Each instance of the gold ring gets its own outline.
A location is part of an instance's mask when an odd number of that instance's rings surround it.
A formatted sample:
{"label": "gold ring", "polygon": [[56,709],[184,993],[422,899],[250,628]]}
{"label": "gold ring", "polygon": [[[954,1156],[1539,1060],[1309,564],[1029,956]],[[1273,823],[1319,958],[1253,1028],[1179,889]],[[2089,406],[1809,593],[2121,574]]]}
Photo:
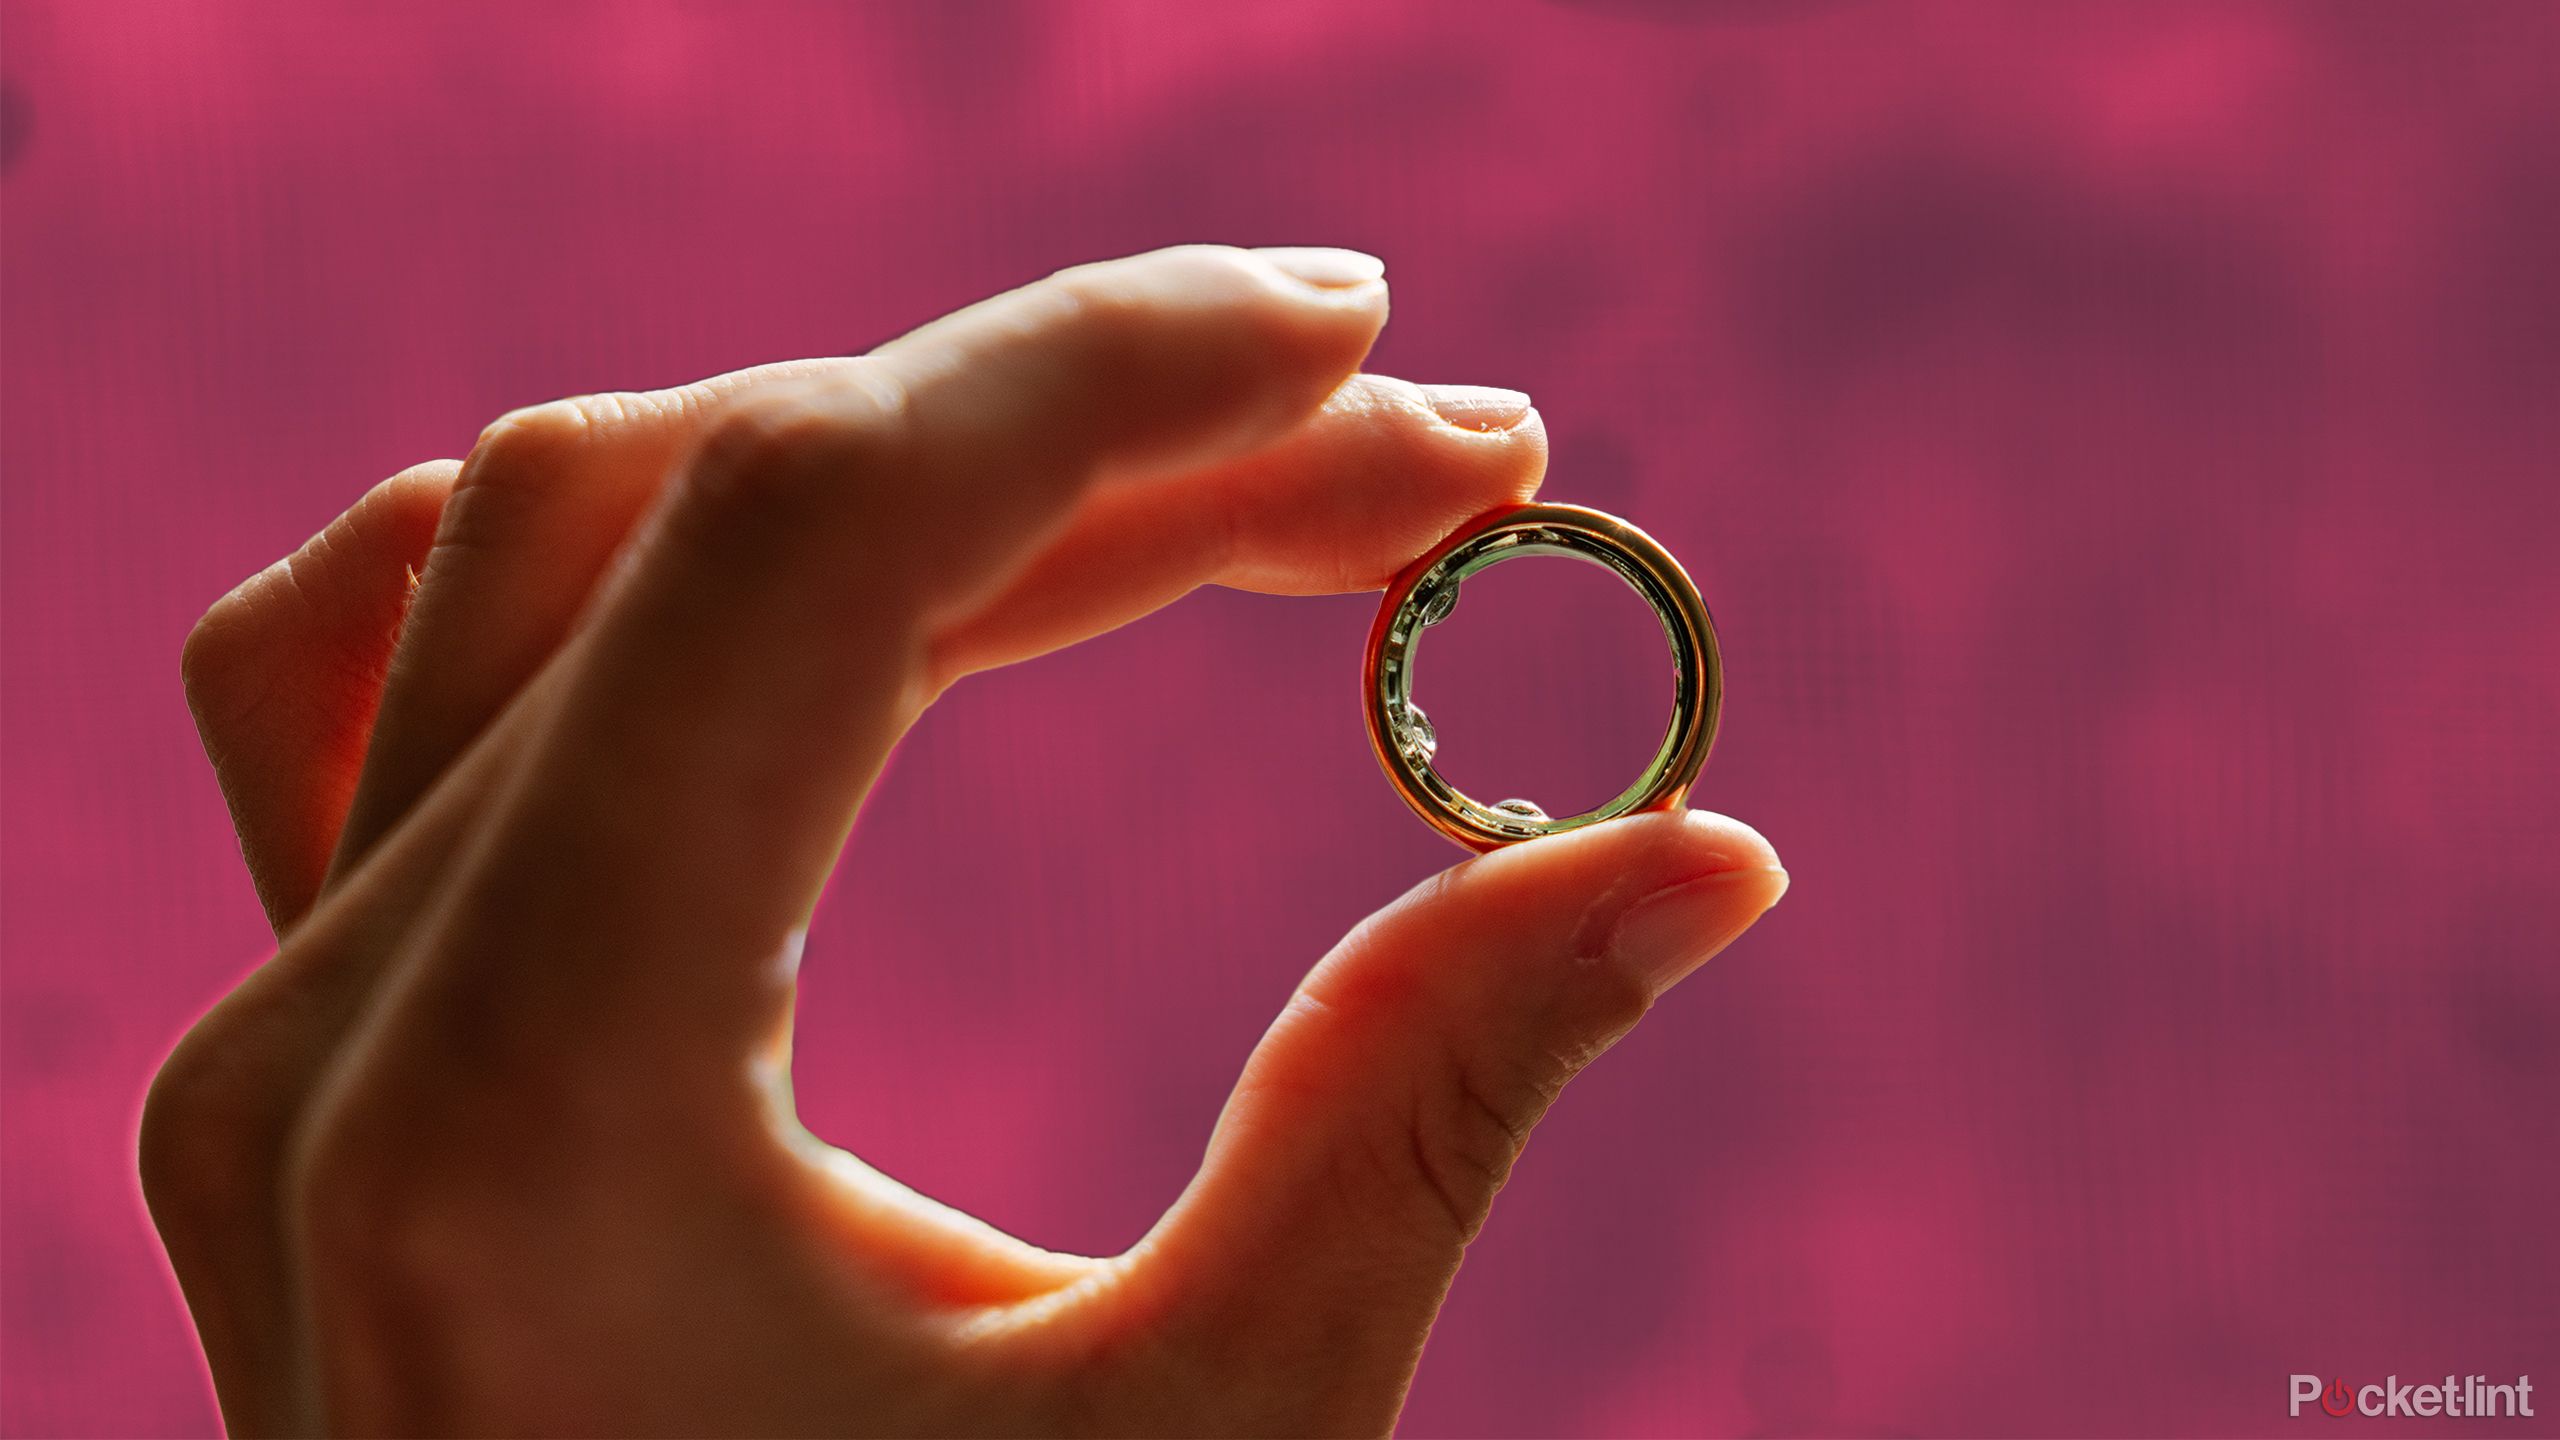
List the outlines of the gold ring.
{"label": "gold ring", "polygon": [[[1390,781],[1419,816],[1453,841],[1476,852],[1582,827],[1637,811],[1678,808],[1707,759],[1716,731],[1722,696],[1721,664],[1711,617],[1697,589],[1669,551],[1630,523],[1600,511],[1570,505],[1532,504],[1491,511],[1459,529],[1399,574],[1387,588],[1369,637],[1364,665],[1363,706],[1370,743]],[[1416,656],[1424,630],[1449,618],[1465,578],[1503,561],[1539,554],[1567,556],[1608,567],[1647,601],[1661,623],[1675,666],[1675,701],[1661,748],[1634,784],[1595,810],[1558,819],[1524,799],[1485,804],[1449,785],[1431,766],[1438,738],[1413,696]]]}

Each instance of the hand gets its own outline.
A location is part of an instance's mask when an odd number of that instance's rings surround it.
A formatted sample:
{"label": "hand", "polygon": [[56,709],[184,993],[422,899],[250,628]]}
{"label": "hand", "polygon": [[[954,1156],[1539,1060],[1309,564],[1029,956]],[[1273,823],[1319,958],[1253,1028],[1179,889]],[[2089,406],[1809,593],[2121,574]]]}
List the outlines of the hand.
{"label": "hand", "polygon": [[1102,633],[1208,582],[1290,594],[1372,588],[1465,518],[1536,489],[1545,441],[1522,397],[1354,375],[1387,312],[1375,263],[1347,252],[1185,248],[1071,270],[941,320],[861,358],[791,362],[667,391],[556,401],[496,421],[464,462],[424,465],[380,485],[300,552],[216,604],[187,644],[187,688],[281,949],[184,1037],[153,1087],[142,1130],[143,1182],[234,1430],[403,1432],[1377,1432],[1390,1427],[1443,1293],[1530,1130],[1562,1084],[1780,895],[1785,875],[1752,830],[1706,814],[1637,816],[1460,863],[1365,922],[1313,971],[1247,1063],[1196,1180],[1131,1252],[1102,1260],[1044,1252],[915,1195],[798,1129],[782,1086],[801,933],[855,812],[895,740],[954,679]]}

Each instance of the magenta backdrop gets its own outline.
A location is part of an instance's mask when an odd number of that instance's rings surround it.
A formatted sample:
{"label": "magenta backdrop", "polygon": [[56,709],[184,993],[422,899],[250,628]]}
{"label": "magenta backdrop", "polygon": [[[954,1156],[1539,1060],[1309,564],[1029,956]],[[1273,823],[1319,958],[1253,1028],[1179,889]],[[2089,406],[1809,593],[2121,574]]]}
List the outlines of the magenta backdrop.
{"label": "magenta backdrop", "polygon": [[[1407,1412],[1412,1433],[2282,1429],[2287,1374],[2541,1373],[2560,1407],[2554,733],[2560,729],[2560,7],[2541,5],[1292,4],[163,6],[5,3],[5,202],[5,1430],[18,1435],[205,1431],[215,1413],[131,1175],[135,1109],[156,1057],[265,943],[176,685],[179,640],[201,607],[398,467],[463,450],[487,417],[532,400],[852,348],[1060,264],[1189,239],[1349,243],[1389,257],[1398,310],[1375,369],[1534,391],[1556,440],[1550,493],[1633,515],[1689,560],[1724,625],[1731,687],[1724,738],[1698,798],[1761,823],[1797,876],[1790,901],[1583,1082],[1543,1132],[1458,1284]],[[1239,1060],[1304,966],[1362,914],[1456,855],[1403,813],[1365,752],[1352,684],[1370,603],[1205,593],[1101,642],[963,687],[914,736],[864,821],[813,943],[799,1071],[812,1125],[922,1188],[1053,1247],[1124,1246],[1185,1181]],[[1230,831],[1212,802],[1239,781],[1269,796],[1275,834]],[[1570,621],[1511,606],[1524,646],[1565,644]],[[1573,726],[1551,696],[1518,723]]]}

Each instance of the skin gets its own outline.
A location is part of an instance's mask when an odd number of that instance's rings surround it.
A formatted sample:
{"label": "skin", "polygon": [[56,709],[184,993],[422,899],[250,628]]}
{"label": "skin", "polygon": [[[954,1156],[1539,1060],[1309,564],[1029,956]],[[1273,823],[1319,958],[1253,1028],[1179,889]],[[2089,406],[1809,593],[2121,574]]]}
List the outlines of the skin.
{"label": "skin", "polygon": [[1440,1301],[1531,1129],[1563,1084],[1783,893],[1785,873],[1756,832],[1704,813],[1635,816],[1460,863],[1366,921],[1315,967],[1245,1066],[1197,1177],[1138,1246],[1111,1258],[1048,1253],[914,1194],[798,1127],[785,1083],[794,977],[808,914],[890,746],[957,679],[1107,631],[1208,582],[1286,594],[1371,589],[1470,516],[1536,490],[1545,438],[1526,397],[1355,374],[1387,314],[1379,266],[1351,252],[1182,248],[1070,270],[937,321],[866,356],[785,363],[651,394],[593,395],[514,412],[489,426],[465,461],[423,464],[376,487],[312,542],[214,605],[187,643],[185,684],[280,948],[184,1037],[153,1084],[141,1131],[142,1180],[234,1433],[1379,1433],[1391,1428]]}

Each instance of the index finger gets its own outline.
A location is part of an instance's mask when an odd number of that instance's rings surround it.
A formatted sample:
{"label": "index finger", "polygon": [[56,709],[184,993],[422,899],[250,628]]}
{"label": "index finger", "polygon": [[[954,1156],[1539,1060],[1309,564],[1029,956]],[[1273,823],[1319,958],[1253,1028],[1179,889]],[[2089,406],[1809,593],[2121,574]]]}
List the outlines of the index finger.
{"label": "index finger", "polygon": [[728,1070],[780,1020],[789,985],[766,961],[808,911],[862,794],[925,695],[930,638],[999,592],[1101,478],[1136,479],[1208,466],[1260,447],[1304,420],[1353,370],[1385,317],[1385,290],[1374,271],[1323,284],[1248,252],[1195,247],[1072,271],[927,327],[828,381],[733,406],[663,500],[592,627],[574,641],[525,766],[475,853],[429,988],[477,1027],[519,1028],[529,1049],[556,1050],[565,1034],[642,1045],[653,1067],[686,1070],[671,1048]]}
{"label": "index finger", "polygon": [[1153,485],[1113,487],[1089,494],[1060,533],[986,606],[934,637],[929,689],[937,692],[962,675],[1027,659],[1126,624],[1206,583],[1277,594],[1323,594],[1374,589],[1470,517],[1534,495],[1547,458],[1543,424],[1524,393],[1473,386],[1416,385],[1388,377],[1360,374],[1334,392],[1320,412],[1274,445],[1234,461]]}

